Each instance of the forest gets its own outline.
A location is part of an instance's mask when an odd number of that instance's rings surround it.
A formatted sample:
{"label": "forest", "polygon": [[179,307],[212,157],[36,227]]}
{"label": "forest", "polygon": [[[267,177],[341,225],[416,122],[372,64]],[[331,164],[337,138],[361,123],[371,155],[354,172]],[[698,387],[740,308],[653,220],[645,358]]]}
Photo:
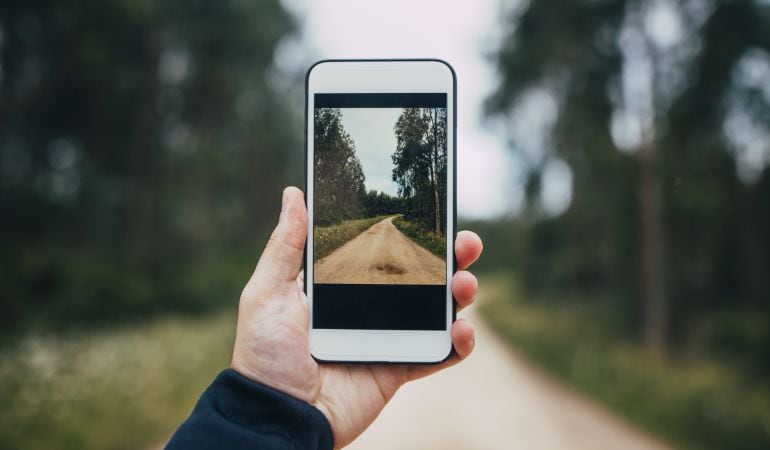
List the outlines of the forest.
{"label": "forest", "polygon": [[138,1],[134,2],[100,1],[3,1],[0,7],[0,263],[0,334],[11,335],[19,328],[37,324],[64,328],[74,325],[103,326],[175,312],[197,313],[233,304],[272,223],[264,221],[264,210],[280,210],[280,188],[289,183],[301,185],[301,150],[302,141],[286,90],[274,81],[278,75],[271,67],[275,45],[296,29],[294,20],[278,2],[243,3],[232,1],[188,5],[170,1]]}
{"label": "forest", "polygon": [[[609,298],[629,330],[653,353],[684,352],[696,333],[706,332],[718,352],[755,352],[752,370],[770,371],[770,333],[756,334],[728,318],[770,317],[770,172],[766,165],[749,165],[743,156],[752,144],[766,147],[770,121],[770,13],[753,1],[714,2],[711,9],[699,10],[682,5],[677,12],[684,22],[680,42],[663,42],[645,32],[644,16],[655,7],[654,2],[572,2],[557,9],[552,1],[535,2],[520,15],[495,57],[502,78],[496,93],[488,99],[488,113],[512,124],[521,118],[527,98],[544,93],[546,100],[556,102],[558,114],[548,129],[543,153],[526,163],[528,210],[522,221],[521,279],[530,292],[561,294],[568,292]],[[538,210],[543,168],[556,158],[567,162],[575,179],[570,207],[559,217],[549,217]],[[633,91],[627,73],[633,69],[646,78],[646,89]],[[527,149],[521,135],[511,134],[513,151],[524,153]],[[725,320],[707,332],[704,323],[719,317]],[[621,43],[617,46],[603,46],[600,37]]]}
{"label": "forest", "polygon": [[342,124],[342,113],[355,114],[355,109],[343,112],[335,108],[317,108],[314,115],[315,164],[314,182],[315,223],[320,226],[328,226],[345,220],[360,219],[384,215],[401,214],[408,220],[437,235],[445,235],[446,219],[446,108],[404,108],[393,128],[398,144],[391,157],[393,165],[392,178],[398,187],[398,195],[394,196],[374,190],[367,190],[362,164],[356,152],[356,144]]}

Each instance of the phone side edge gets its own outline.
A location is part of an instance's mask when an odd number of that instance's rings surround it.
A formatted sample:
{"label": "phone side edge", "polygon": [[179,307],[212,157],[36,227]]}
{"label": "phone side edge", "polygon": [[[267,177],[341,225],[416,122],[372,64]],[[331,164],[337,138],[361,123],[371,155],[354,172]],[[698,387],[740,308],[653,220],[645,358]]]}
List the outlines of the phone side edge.
{"label": "phone side edge", "polygon": [[[441,63],[449,69],[452,80],[452,114],[453,120],[452,135],[453,137],[452,142],[453,182],[452,190],[453,194],[452,205],[452,239],[451,254],[452,274],[456,273],[457,267],[455,248],[457,232],[457,187],[458,183],[457,174],[457,78],[456,73],[451,64],[442,59],[435,58],[430,60]],[[433,364],[440,364],[445,362],[452,358],[457,352],[453,342],[451,342],[451,327],[457,319],[457,301],[452,292],[452,318],[448,328],[450,339],[450,350],[444,358],[437,361]],[[447,285],[451,294],[451,278]]]}

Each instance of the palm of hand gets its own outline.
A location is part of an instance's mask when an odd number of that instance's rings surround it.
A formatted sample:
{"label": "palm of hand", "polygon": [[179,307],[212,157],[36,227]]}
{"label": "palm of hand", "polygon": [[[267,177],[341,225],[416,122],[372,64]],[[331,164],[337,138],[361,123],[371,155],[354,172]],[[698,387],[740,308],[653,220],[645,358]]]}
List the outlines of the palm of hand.
{"label": "palm of hand", "polygon": [[[237,336],[233,359],[233,369],[264,384],[278,389],[315,406],[324,413],[331,425],[337,447],[347,445],[372,422],[401,385],[408,381],[410,373],[409,366],[319,364],[311,357],[308,342],[308,307],[307,300],[299,281],[285,286],[286,291],[272,299],[242,299],[239,317],[238,332],[246,328],[248,337],[242,340]],[[254,317],[270,318],[266,322],[254,321]]]}
{"label": "palm of hand", "polygon": [[[317,407],[329,421],[337,448],[348,444],[366,429],[404,382],[425,376],[457,363],[469,354],[473,347],[473,327],[461,318],[452,325],[451,333],[455,354],[442,364],[426,366],[392,365],[364,365],[318,364],[310,355],[308,336],[309,315],[307,299],[303,291],[301,270],[307,227],[307,215],[301,190],[288,187],[284,192],[283,209],[277,226],[251,278],[244,289],[240,299],[237,328],[231,367],[248,378],[286,393]],[[481,241],[474,233],[460,232],[454,242],[458,268],[464,269],[477,259],[482,249]],[[472,303],[477,289],[476,279],[468,272],[460,270],[452,278],[452,292],[460,309]]]}

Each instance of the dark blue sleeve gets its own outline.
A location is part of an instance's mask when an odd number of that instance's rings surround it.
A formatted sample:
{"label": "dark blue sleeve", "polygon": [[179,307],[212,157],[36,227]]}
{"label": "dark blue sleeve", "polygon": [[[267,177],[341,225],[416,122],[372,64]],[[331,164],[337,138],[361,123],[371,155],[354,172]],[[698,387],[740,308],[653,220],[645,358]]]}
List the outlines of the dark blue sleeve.
{"label": "dark blue sleeve", "polygon": [[333,446],[333,435],[328,421],[320,411],[309,404],[274,389],[250,380],[230,368],[220,373],[202,395],[189,418],[179,427],[168,444],[166,449],[256,449],[275,450],[296,449],[331,450]]}

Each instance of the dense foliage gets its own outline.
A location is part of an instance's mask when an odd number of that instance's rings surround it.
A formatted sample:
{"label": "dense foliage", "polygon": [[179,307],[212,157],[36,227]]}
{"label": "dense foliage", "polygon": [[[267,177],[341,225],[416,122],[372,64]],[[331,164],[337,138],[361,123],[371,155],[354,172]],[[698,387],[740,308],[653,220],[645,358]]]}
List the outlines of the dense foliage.
{"label": "dense foliage", "polygon": [[403,198],[391,196],[383,192],[378,192],[374,190],[370,190],[363,196],[363,206],[368,216],[381,215],[388,215],[397,214],[403,211],[406,205]]}
{"label": "dense foliage", "polygon": [[[133,318],[164,310],[198,310],[237,301],[237,292],[271,223],[263,211],[279,209],[280,187],[288,181],[300,181],[301,129],[277,86],[271,65],[275,46],[294,26],[278,1],[249,2],[99,1],[7,1],[0,5],[0,261],[0,330],[37,319],[59,324]],[[249,259],[238,259],[246,251]]]}

